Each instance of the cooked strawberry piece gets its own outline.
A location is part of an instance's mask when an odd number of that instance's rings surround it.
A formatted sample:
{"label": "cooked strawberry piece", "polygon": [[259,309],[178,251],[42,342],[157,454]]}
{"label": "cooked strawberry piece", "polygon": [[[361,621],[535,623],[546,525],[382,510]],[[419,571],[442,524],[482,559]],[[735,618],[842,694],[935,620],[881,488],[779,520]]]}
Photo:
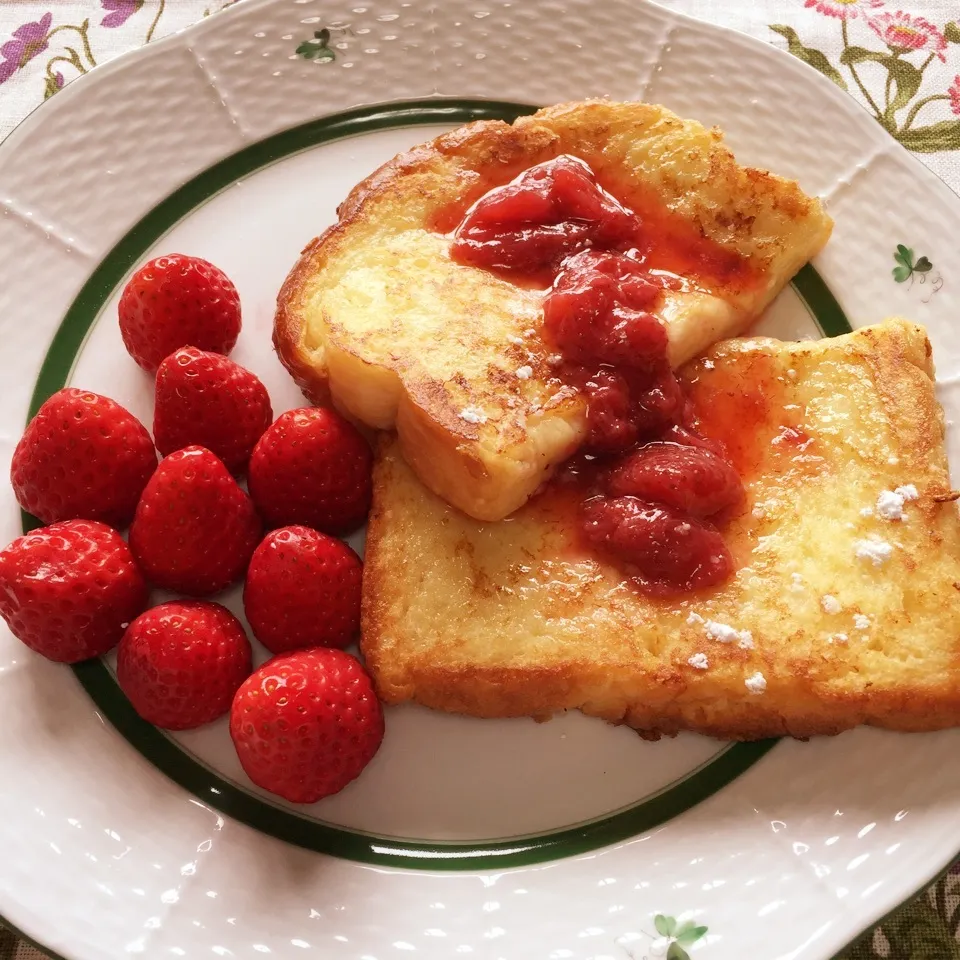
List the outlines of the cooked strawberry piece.
{"label": "cooked strawberry piece", "polygon": [[452,255],[462,263],[489,268],[532,272],[559,264],[564,257],[592,245],[605,248],[632,241],[639,230],[639,219],[599,186],[588,164],[572,156],[564,155],[530,168],[510,183],[490,191],[474,205],[455,232]]}
{"label": "cooked strawberry piece", "polygon": [[722,537],[714,528],[670,506],[627,496],[588,502],[584,508],[583,527],[588,540],[600,549],[635,567],[640,585],[654,593],[684,592],[714,585],[726,579],[733,571],[732,559]]}
{"label": "cooked strawberry piece", "polygon": [[582,252],[566,260],[544,302],[544,326],[547,334],[565,358],[573,362],[590,366],[601,363],[622,368],[650,369],[663,363],[667,348],[666,326],[649,311],[662,294],[662,287],[639,262],[627,256],[590,250]]}
{"label": "cooked strawberry piece", "polygon": [[744,495],[741,479],[732,465],[708,449],[671,443],[651,443],[628,455],[612,470],[607,487],[613,497],[631,496],[672,506],[696,517],[709,517],[740,502]]}

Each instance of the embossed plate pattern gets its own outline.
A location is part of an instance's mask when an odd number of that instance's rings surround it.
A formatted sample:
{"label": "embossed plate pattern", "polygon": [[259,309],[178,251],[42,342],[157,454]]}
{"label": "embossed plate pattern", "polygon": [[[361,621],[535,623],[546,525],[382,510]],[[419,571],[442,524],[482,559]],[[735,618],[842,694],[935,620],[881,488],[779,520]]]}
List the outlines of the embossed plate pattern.
{"label": "embossed plate pattern", "polygon": [[[335,825],[374,847],[400,843],[415,856],[406,869],[288,845],[276,824],[294,813],[264,804],[223,750],[223,728],[163,741],[172,758],[189,751],[203,777],[185,782],[176,759],[162,773],[127,741],[137,737],[102,688],[95,705],[70,672],[27,654],[5,631],[0,636],[0,745],[18,777],[0,797],[0,911],[27,934],[67,957],[298,955],[378,957],[630,958],[656,955],[689,922],[680,945],[696,958],[826,957],[944,866],[956,849],[960,771],[944,761],[958,748],[958,733],[908,738],[863,730],[827,742],[778,744],[730,783],[692,806],[671,799],[663,815],[543,862],[466,860],[451,870],[430,868],[437,854],[593,822],[723,760],[714,746],[692,738],[651,746],[573,716],[536,729],[396,712],[382,758],[342,797],[298,816]],[[838,225],[833,241],[798,288],[829,334],[818,298],[832,294],[855,327],[898,311],[929,325],[949,417],[957,410],[956,287],[960,256],[948,230],[959,202],[826,81],[793,60],[755,41],[630,0],[601,5],[569,2],[322,3],[305,0],[246,0],[221,16],[104,67],[59,94],[0,147],[0,321],[4,335],[0,442],[7,462],[30,406],[66,380],[113,395],[147,418],[149,387],[121,352],[114,317],[117,286],[138,258],[176,245],[212,257],[239,282],[246,325],[236,356],[266,380],[279,410],[299,402],[268,349],[271,298],[299,246],[323,227],[348,185],[399,148],[463,118],[450,98],[538,104],[591,95],[649,99],[723,128],[740,159],[785,173],[826,197]],[[388,118],[381,129],[345,130],[353,138],[290,144],[291,130],[358,112]],[[818,333],[797,292],[786,292],[762,324],[768,332],[809,337]],[[932,259],[935,269],[919,283],[894,284],[889,274],[898,242]],[[465,753],[480,774],[456,792],[430,751],[452,764]],[[9,490],[1,491],[0,518],[6,541],[17,535],[19,519]],[[538,784],[523,780],[524,766],[539,755],[555,761]],[[396,102],[430,100],[405,122],[435,125],[407,128]],[[228,802],[233,790],[256,806],[259,821]],[[261,832],[225,815],[224,810],[265,828]],[[235,157],[257,158],[241,170]]]}

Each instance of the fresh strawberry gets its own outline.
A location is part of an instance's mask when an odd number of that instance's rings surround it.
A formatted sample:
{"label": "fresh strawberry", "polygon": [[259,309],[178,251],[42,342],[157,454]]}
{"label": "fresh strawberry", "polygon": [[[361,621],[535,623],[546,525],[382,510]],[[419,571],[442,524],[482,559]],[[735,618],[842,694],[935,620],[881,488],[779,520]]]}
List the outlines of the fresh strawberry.
{"label": "fresh strawberry", "polygon": [[235,346],[241,327],[240,300],[234,285],[222,271],[206,260],[180,254],[172,254],[149,261],[135,273],[124,288],[119,305],[119,320],[121,332],[127,351],[140,366],[149,372],[154,371],[167,356],[183,346],[191,345],[200,349],[225,354]]}
{"label": "fresh strawberry", "polygon": [[130,624],[119,645],[117,656],[117,681],[139,715],[153,725],[172,730],[191,729],[212,721],[228,712],[235,694],[252,669],[251,645],[239,621],[222,605],[205,601],[170,601],[148,610]]}
{"label": "fresh strawberry", "polygon": [[230,716],[230,732],[243,769],[255,784],[294,803],[311,803],[340,791],[360,774],[378,750],[384,734],[383,712],[369,677],[357,659],[342,651],[322,648],[298,651],[272,658],[243,683],[233,701]]}
{"label": "fresh strawberry", "polygon": [[362,524],[370,508],[372,484],[372,455],[369,445],[355,427],[332,410],[321,408],[302,408],[285,412],[263,434],[253,451],[249,467],[249,490],[268,527],[301,524],[334,535],[346,534]]}
{"label": "fresh strawberry", "polygon": [[17,500],[22,508],[46,523],[79,518],[97,520],[121,528],[130,522],[142,491],[157,465],[157,456],[149,433],[135,417],[114,401],[93,392],[66,387],[45,401],[27,427],[14,452],[11,464],[11,480]]}
{"label": "fresh strawberry", "polygon": [[270,532],[255,550],[248,569],[243,595],[245,614],[255,636],[272,653],[281,653],[305,647],[346,647],[359,632],[362,564],[357,554],[343,541],[303,526],[289,526]]}
{"label": "fresh strawberry", "polygon": [[143,492],[129,534],[130,546],[147,579],[156,585],[192,596],[205,596],[218,592],[242,576],[262,533],[261,523],[250,499],[237,484],[220,460],[203,447],[191,446],[165,457]]}
{"label": "fresh strawberry", "polygon": [[15,540],[0,553],[0,613],[15,636],[33,650],[56,662],[75,663],[104,654],[119,642],[127,625],[147,606],[148,588],[125,541],[111,527],[95,521],[70,520],[33,531]]}
{"label": "fresh strawberry", "polygon": [[159,450],[164,456],[192,444],[204,446],[220,458],[233,474],[245,473],[254,445],[273,420],[271,404],[266,388],[255,375],[220,354],[202,351],[192,347],[183,347],[164,359],[157,371],[154,419],[154,436]]}

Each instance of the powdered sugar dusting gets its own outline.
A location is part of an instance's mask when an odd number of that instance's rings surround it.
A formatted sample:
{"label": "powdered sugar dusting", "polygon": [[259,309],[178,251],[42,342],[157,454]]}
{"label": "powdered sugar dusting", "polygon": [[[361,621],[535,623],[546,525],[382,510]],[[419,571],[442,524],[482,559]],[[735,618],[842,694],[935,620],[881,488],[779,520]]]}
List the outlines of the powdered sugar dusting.
{"label": "powdered sugar dusting", "polygon": [[859,539],[854,542],[854,548],[855,554],[858,559],[871,561],[875,566],[879,566],[889,559],[893,551],[892,545],[886,541],[876,536],[872,536],[866,539]]}
{"label": "powdered sugar dusting", "polygon": [[899,520],[903,520],[903,514],[904,498],[896,492],[888,490],[883,490],[878,497],[876,505],[876,512],[883,519],[891,521]]}
{"label": "powdered sugar dusting", "polygon": [[838,614],[842,611],[842,606],[835,596],[827,594],[821,597],[821,606],[825,613],[833,615]]}
{"label": "powdered sugar dusting", "polygon": [[739,638],[739,631],[732,626],[714,621],[710,620],[705,622],[705,632],[710,639],[716,640],[722,643],[730,643]]}
{"label": "powdered sugar dusting", "polygon": [[827,638],[827,643],[837,643],[844,644],[848,643],[849,638],[847,634],[842,632],[840,633],[835,633]]}
{"label": "powdered sugar dusting", "polygon": [[900,496],[906,501],[913,501],[919,499],[919,492],[914,484],[908,484],[897,487],[894,492]]}
{"label": "powdered sugar dusting", "polygon": [[904,519],[904,503],[919,499],[919,492],[914,484],[898,486],[895,490],[884,490],[879,495],[876,506],[876,512],[882,518],[891,521],[896,521]]}
{"label": "powdered sugar dusting", "polygon": [[516,376],[522,380],[527,380],[532,376],[533,372],[532,367],[528,365],[524,365],[516,370]]}
{"label": "powdered sugar dusting", "polygon": [[481,409],[475,406],[468,406],[461,410],[458,415],[461,419],[469,423],[476,424],[482,424],[487,421],[487,417]]}
{"label": "powdered sugar dusting", "polygon": [[762,672],[758,671],[745,679],[745,685],[747,689],[751,694],[756,695],[762,694],[767,688],[767,682]]}
{"label": "powdered sugar dusting", "polygon": [[705,634],[709,639],[724,643],[736,643],[741,649],[754,649],[754,644],[752,633],[748,630],[739,630],[729,625],[704,618],[691,610],[685,621],[690,626],[703,625]]}
{"label": "powdered sugar dusting", "polygon": [[688,659],[688,664],[699,670],[705,670],[708,668],[709,664],[707,656],[703,652],[695,654]]}
{"label": "powdered sugar dusting", "polygon": [[871,623],[870,616],[858,613],[854,615],[854,625],[856,630],[869,630]]}
{"label": "powdered sugar dusting", "polygon": [[708,638],[723,643],[731,643],[736,642],[741,649],[753,649],[754,643],[751,632],[747,630],[739,630],[729,625],[710,620],[705,620],[704,625],[705,632]]}

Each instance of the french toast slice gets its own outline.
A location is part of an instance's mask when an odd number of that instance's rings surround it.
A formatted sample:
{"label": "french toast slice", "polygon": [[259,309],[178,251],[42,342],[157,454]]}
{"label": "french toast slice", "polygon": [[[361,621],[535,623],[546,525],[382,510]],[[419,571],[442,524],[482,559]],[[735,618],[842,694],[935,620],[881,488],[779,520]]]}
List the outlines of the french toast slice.
{"label": "french toast slice", "polygon": [[395,439],[383,439],[375,470],[374,507],[367,534],[361,648],[386,703],[413,700],[432,708],[481,717],[531,716],[542,720],[569,708],[634,728],[650,739],[687,730],[733,740],[833,734],[862,723],[911,732],[960,725],[960,518],[950,497],[942,412],[934,396],[930,345],[922,328],[897,318],[834,339],[791,344],[763,338],[723,341],[681,373],[703,414],[702,432],[724,440],[744,478],[749,502],[723,531],[738,571],[724,586],[670,600],[652,599],[632,587],[621,572],[581,547],[575,530],[576,505],[546,491],[504,522],[484,523],[465,517],[423,486],[405,463]]}
{"label": "french toast slice", "polygon": [[532,166],[565,154],[587,161],[602,186],[651,224],[656,243],[708,243],[746,268],[732,277],[688,276],[685,264],[666,262],[689,281],[682,290],[667,290],[656,312],[668,325],[670,359],[676,366],[718,339],[742,332],[829,238],[833,223],[818,200],[806,196],[795,182],[738,165],[718,133],[651,104],[586,101],[551,107],[510,124],[497,121],[472,123],[398,156],[358,185],[339,208],[338,222],[306,247],[279,294],[273,339],[281,359],[311,401],[334,404],[345,415],[377,430],[396,429],[403,454],[423,483],[475,519],[498,520],[516,510],[583,441],[586,430],[585,404],[580,394],[557,378],[551,350],[539,336],[544,289],[452,260],[450,232],[473,201]]}

